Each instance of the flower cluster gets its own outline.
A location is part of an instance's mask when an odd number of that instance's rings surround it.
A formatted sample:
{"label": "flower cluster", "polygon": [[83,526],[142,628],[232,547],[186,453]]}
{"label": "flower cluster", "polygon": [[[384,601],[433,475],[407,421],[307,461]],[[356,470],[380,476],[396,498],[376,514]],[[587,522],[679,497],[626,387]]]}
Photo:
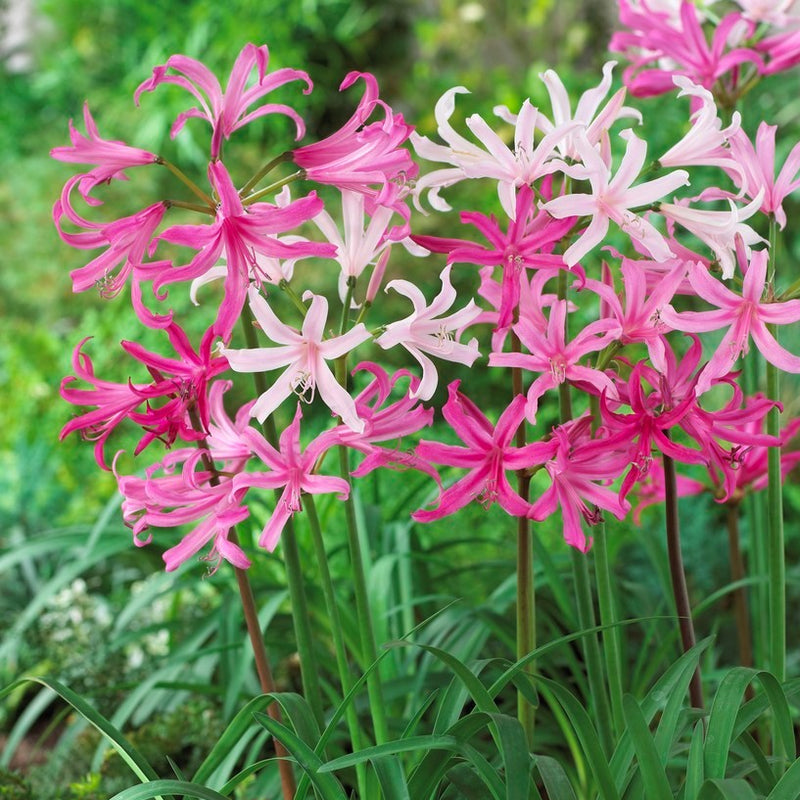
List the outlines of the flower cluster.
{"label": "flower cluster", "polygon": [[[236,131],[272,113],[292,120],[298,140],[305,136],[305,122],[292,106],[265,98],[288,84],[311,92],[312,80],[302,69],[269,70],[268,48],[248,45],[239,53],[224,91],[208,68],[187,56],[173,56],[136,90],[136,103],[166,82],[187,91],[197,104],[177,116],[173,137],[196,117],[211,125],[209,161],[202,185],[160,156],[101,137],[87,106],[84,112],[85,136],[70,126],[71,146],[54,149],[54,158],[90,167],[68,180],[53,210],[56,226],[67,244],[101,252],[72,275],[75,292],[96,287],[107,298],[128,291],[138,321],[169,341],[168,356],[127,341],[121,345],[147,379],[116,383],[95,376],[86,338],[77,346],[61,395],[85,410],[63,428],[95,440],[99,466],[114,470],[137,545],[151,542],[153,528],[191,527],[163,556],[169,570],[202,552],[210,561],[246,568],[252,563],[235,530],[249,515],[252,492],[276,497],[257,544],[271,551],[306,494],[349,495],[350,481],[381,467],[416,469],[430,476],[440,491],[433,506],[412,513],[417,522],[436,520],[474,502],[539,522],[560,511],[566,542],[585,552],[592,540],[584,531],[608,513],[622,519],[637,496],[644,505],[662,492],[656,454],[705,469],[716,498],[732,501],[763,482],[765,448],[787,444],[794,423],[779,437],[765,435],[762,421],[779,400],[741,391],[735,368],[752,343],[778,369],[800,373],[800,358],[777,343],[774,327],[800,322],[800,298],[778,296],[763,220],[786,221],[781,203],[800,183],[800,144],[782,166],[774,164],[776,129],[764,123],[751,143],[737,115],[724,127],[716,106],[741,88],[742,76],[759,77],[794,64],[795,15],[788,3],[746,3],[718,23],[709,42],[703,24],[712,4],[619,0],[622,24],[613,46],[633,61],[623,77],[634,95],[676,91],[690,100],[689,131],[665,153],[649,153],[624,88],[611,93],[615,63],[605,65],[601,81],[572,104],[561,81],[551,70],[541,76],[551,103],[541,110],[525,99],[517,112],[496,107],[496,125],[473,113],[460,134],[450,122],[463,87],[451,88],[436,105],[439,142],[418,134],[381,97],[372,74],[347,74],[340,88],[364,87],[351,119],[325,139],[292,148],[279,143],[256,175],[241,183],[232,154]],[[189,201],[162,197],[123,219],[96,221],[99,187],[144,167],[170,169],[195,196]],[[440,411],[462,445],[415,437],[432,422],[442,361],[485,368],[492,385],[513,387],[487,414],[455,380]],[[460,181],[487,181],[498,194],[497,215],[462,211],[463,238],[416,234],[413,215],[428,206],[445,215]],[[121,458],[105,453],[121,424],[139,426],[138,458],[158,439],[167,449],[137,474],[123,474]],[[382,284],[394,253],[436,261],[440,287],[431,300],[412,272]],[[204,330],[195,343],[167,295],[181,282],[195,304]],[[407,316],[368,327],[382,288],[411,303]],[[359,454],[351,474],[330,475],[325,456],[336,446]],[[297,261],[309,260],[339,288],[333,298],[321,293],[325,280],[301,282]],[[451,276],[479,267],[477,296],[460,298]],[[718,182],[696,195],[688,191],[697,168],[717,170]],[[410,365],[390,374],[374,360],[391,348]],[[723,338],[709,358],[697,334],[715,331]],[[450,485],[433,465],[467,471]],[[421,175],[408,143],[419,158],[442,166]],[[301,406],[328,408],[310,426]],[[233,415],[224,404],[244,392],[250,397]],[[243,390],[240,373],[254,373],[253,391]],[[350,375],[356,348],[370,354]],[[293,161],[297,171],[268,176]],[[513,489],[509,472],[525,479]],[[291,195],[290,182],[307,192]]]}

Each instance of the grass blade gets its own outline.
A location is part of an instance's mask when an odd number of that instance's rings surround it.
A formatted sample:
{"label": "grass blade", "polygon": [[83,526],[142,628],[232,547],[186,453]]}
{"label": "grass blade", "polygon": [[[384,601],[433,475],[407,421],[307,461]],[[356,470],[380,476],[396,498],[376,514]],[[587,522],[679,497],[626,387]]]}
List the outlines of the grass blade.
{"label": "grass blade", "polygon": [[638,759],[639,767],[646,797],[650,800],[674,800],[674,796],[670,788],[663,764],[666,760],[666,754],[659,754],[648,725],[636,700],[629,694],[624,694],[623,699],[623,716],[628,730],[629,730]]}

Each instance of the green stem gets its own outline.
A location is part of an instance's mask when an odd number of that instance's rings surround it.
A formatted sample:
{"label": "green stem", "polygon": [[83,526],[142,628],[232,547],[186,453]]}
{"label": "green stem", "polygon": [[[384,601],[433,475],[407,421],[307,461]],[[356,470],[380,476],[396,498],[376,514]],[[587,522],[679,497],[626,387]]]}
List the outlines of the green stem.
{"label": "green stem", "polygon": [[[313,646],[312,628],[305,590],[305,586],[299,549],[293,518],[290,516],[281,535],[281,544],[287,576],[287,581],[292,609],[292,618],[300,662],[303,693],[320,727],[324,728],[324,716],[321,687],[319,681],[319,670]],[[258,343],[249,306],[244,306],[241,317],[246,341],[249,348],[256,348]],[[275,448],[279,449],[279,438],[273,417],[269,416],[262,427],[266,440]],[[256,390],[259,395],[268,390],[263,373],[253,373]],[[275,491],[276,502],[279,502],[280,490]]]}
{"label": "green stem", "polygon": [[[338,610],[338,606],[325,547],[322,530],[313,495],[304,495],[303,500],[311,531],[313,545],[328,613],[343,697],[349,694],[354,684],[348,662],[348,657]],[[353,703],[349,703],[345,713],[354,753],[366,746],[359,724],[357,713]],[[366,797],[366,767],[363,762],[356,765],[359,797]]]}
{"label": "green stem", "polygon": [[[533,550],[533,533],[530,521],[527,517],[521,516],[517,518],[517,577],[516,628],[517,660],[521,659],[536,649],[535,610],[535,592]],[[521,691],[517,693],[518,718],[525,731],[529,749],[534,747],[535,708]],[[517,492],[525,501],[528,497],[531,477],[527,470],[521,468],[517,473]],[[521,368],[513,367],[512,372],[512,392],[514,397],[523,393]],[[518,448],[526,445],[526,433],[524,420],[517,430],[515,444]],[[512,331],[512,351],[518,353],[521,349],[520,341],[516,333]],[[535,665],[532,660],[525,666],[525,672],[531,675],[535,672]]]}
{"label": "green stem", "polygon": [[177,200],[169,200],[164,203],[169,208],[181,208],[191,210],[200,213],[206,214],[211,216],[215,216],[215,211],[207,205],[203,205]]}
{"label": "green stem", "polygon": [[303,317],[305,319],[308,309],[308,308],[302,299],[284,278],[278,285],[279,287],[289,298]]}
{"label": "green stem", "polygon": [[[740,585],[735,591],[733,598],[739,649],[739,665],[748,668],[753,666],[752,639],[746,588]],[[745,577],[745,567],[740,545],[739,503],[733,501],[726,503],[726,517],[729,545],[731,579],[734,583],[742,581]],[[752,685],[748,685],[746,699],[752,699],[753,695]]]}
{"label": "green stem", "polygon": [[[351,563],[352,575],[363,660],[366,667],[371,666],[378,658],[375,636],[371,616],[364,565],[352,490],[345,503],[348,543]],[[388,741],[388,726],[385,713],[382,682],[379,669],[372,669],[367,676],[367,688],[376,744],[382,744]],[[340,475],[348,481],[350,472],[348,448],[344,446],[339,446],[339,459]]]}
{"label": "green stem", "polygon": [[619,737],[624,730],[622,667],[620,632],[614,599],[613,580],[611,572],[605,522],[600,522],[594,529],[594,540],[593,551],[601,625],[606,629],[602,632],[603,646],[615,734]]}
{"label": "green stem", "polygon": [[[770,628],[769,646],[771,670],[779,681],[784,682],[786,675],[786,599],[785,584],[786,576],[784,542],[780,447],[776,446],[768,449],[768,485],[767,496],[768,560],[769,590]],[[775,401],[779,398],[780,390],[779,382],[780,372],[775,366],[767,362],[766,369],[767,396]],[[777,437],[780,435],[780,413],[777,407],[769,411],[767,419],[767,434]],[[768,326],[773,336],[777,337],[776,327]]]}
{"label": "green stem", "polygon": [[[681,551],[678,508],[677,481],[674,460],[662,452],[665,494],[666,532],[669,567],[682,644],[683,653],[695,646],[695,637],[692,616]],[[701,710],[704,706],[699,665],[695,670],[690,685],[690,698],[693,706]]]}
{"label": "green stem", "polygon": [[214,214],[217,204],[213,198],[201,189],[181,170],[170,162],[163,158],[158,157],[156,163],[164,166],[183,183],[198,197],[202,200],[205,206],[211,209]]}
{"label": "green stem", "polygon": [[302,178],[305,176],[305,171],[301,169],[293,173],[246,197],[242,199],[243,205],[249,205],[264,197],[274,193],[282,187]]}
{"label": "green stem", "polygon": [[342,335],[347,332],[348,328],[347,324],[350,316],[350,309],[354,294],[356,283],[356,277],[351,275],[347,277],[346,288],[346,293],[342,309],[339,334]]}
{"label": "green stem", "polygon": [[[359,631],[363,663],[367,668],[377,660],[377,648],[370,610],[363,556],[359,536],[354,497],[352,490],[345,501],[346,526]],[[379,669],[372,669],[367,676],[367,688],[376,744],[382,744],[388,741],[388,726],[384,706],[382,681]],[[347,446],[338,446],[340,476],[351,483],[350,475],[349,452]],[[336,380],[345,388],[347,384],[347,355],[336,360]]]}
{"label": "green stem", "polygon": [[263,166],[242,188],[239,192],[240,196],[244,197],[273,169],[282,163],[291,160],[292,155],[291,151],[287,151],[273,159]]}
{"label": "green stem", "polygon": [[[772,672],[781,683],[786,680],[786,599],[785,584],[786,576],[783,519],[782,484],[780,446],[768,449],[768,557],[770,624],[770,664]],[[776,266],[777,232],[777,222],[772,214],[769,231],[769,257],[767,297],[773,296]],[[780,401],[780,373],[776,365],[766,362],[766,384],[767,396],[774,401]],[[778,438],[780,434],[780,410],[774,406],[767,415],[767,434]],[[777,325],[767,324],[768,331],[778,340]]]}

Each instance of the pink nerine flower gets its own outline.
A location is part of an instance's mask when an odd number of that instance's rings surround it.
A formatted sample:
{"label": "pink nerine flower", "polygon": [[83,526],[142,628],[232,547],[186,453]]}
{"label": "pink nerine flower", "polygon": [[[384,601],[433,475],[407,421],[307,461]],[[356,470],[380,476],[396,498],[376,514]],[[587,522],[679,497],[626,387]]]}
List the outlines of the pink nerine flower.
{"label": "pink nerine flower", "polygon": [[508,329],[518,308],[522,283],[527,280],[527,270],[534,268],[553,270],[565,267],[561,259],[550,255],[558,242],[568,233],[574,223],[573,217],[558,221],[546,214],[536,214],[534,193],[530,186],[524,184],[517,193],[515,218],[509,220],[507,233],[502,231],[496,218],[476,212],[462,212],[461,223],[474,225],[486,238],[490,246],[484,247],[465,240],[451,239],[429,236],[411,236],[416,243],[432,251],[448,253],[448,264],[465,262],[483,265],[500,266],[502,270],[502,292],[496,328],[500,330]]}
{"label": "pink nerine flower", "polygon": [[353,399],[337,381],[326,362],[344,355],[369,338],[371,334],[361,322],[344,334],[327,340],[323,338],[327,321],[328,305],[326,298],[320,295],[313,296],[300,332],[280,321],[256,289],[252,288],[249,293],[250,307],[261,329],[278,346],[249,349],[230,349],[220,346],[220,351],[228,360],[232,369],[238,372],[264,372],[286,367],[286,369],[258,399],[252,409],[252,415],[262,422],[290,395],[296,394],[310,403],[318,389],[323,402],[351,428],[359,432],[364,431],[364,423],[359,419]]}
{"label": "pink nerine flower", "polygon": [[244,503],[247,487],[233,487],[232,476],[243,470],[251,455],[250,449],[243,437],[249,418],[247,406],[239,410],[233,422],[225,413],[222,396],[232,385],[227,381],[218,381],[211,386],[208,401],[209,409],[208,436],[203,438],[203,446],[170,451],[161,462],[148,468],[144,479],[134,476],[124,476],[115,471],[120,492],[123,496],[122,510],[126,524],[132,527],[136,546],[144,546],[152,540],[149,528],[174,528],[182,524],[197,523],[195,527],[163,555],[167,571],[172,571],[211,542],[212,548],[203,560],[216,561],[211,571],[216,570],[223,559],[241,569],[249,568],[250,562],[240,547],[230,540],[233,527],[249,517],[249,509]]}
{"label": "pink nerine flower", "polygon": [[495,427],[474,403],[458,391],[460,381],[455,381],[448,386],[449,399],[443,408],[444,417],[466,445],[462,447],[423,440],[417,446],[416,455],[421,459],[441,464],[469,469],[469,473],[441,493],[436,509],[415,511],[411,517],[420,522],[428,522],[449,515],[475,500],[487,507],[496,502],[511,516],[526,516],[532,511],[531,504],[517,494],[511,487],[505,474],[507,470],[524,469],[544,459],[549,447],[539,443],[518,447],[512,445],[516,431],[524,419],[525,398],[518,394],[500,417]]}
{"label": "pink nerine flower", "polygon": [[442,359],[471,366],[480,355],[475,337],[465,344],[455,341],[456,331],[470,324],[482,311],[472,300],[462,309],[446,316],[442,316],[452,305],[458,296],[449,279],[451,267],[447,265],[440,275],[442,289],[429,306],[418,286],[404,280],[394,280],[387,283],[386,290],[393,289],[411,300],[414,307],[412,314],[402,320],[390,323],[375,342],[386,350],[399,344],[406,348],[422,366],[423,374],[418,388],[412,393],[412,397],[424,400],[430,399],[436,389],[438,376],[435,365],[424,353],[429,353]]}
{"label": "pink nerine flower", "polygon": [[642,245],[651,256],[658,260],[665,260],[673,254],[664,238],[649,221],[632,213],[630,209],[651,204],[689,182],[686,170],[676,170],[664,176],[632,187],[642,169],[646,155],[647,143],[627,129],[619,135],[627,141],[625,154],[613,178],[608,166],[594,147],[585,139],[578,139],[576,145],[580,152],[592,189],[592,194],[573,193],[554,198],[543,205],[543,209],[556,218],[580,216],[591,216],[591,222],[578,239],[564,252],[564,261],[570,266],[575,264],[594,247],[603,241],[611,220],[632,239]]}
{"label": "pink nerine flower", "polygon": [[[248,43],[237,56],[224,93],[214,74],[200,62],[184,55],[172,55],[165,64],[154,67],[152,76],[137,88],[134,97],[137,104],[142,93],[152,91],[161,83],[172,83],[185,89],[195,97],[200,105],[180,114],[172,126],[171,135],[176,136],[190,117],[206,119],[212,125],[211,158],[219,158],[223,138],[228,139],[234,131],[262,116],[273,113],[279,113],[289,117],[295,122],[298,140],[304,133],[304,124],[298,113],[288,106],[281,104],[263,104],[248,113],[250,106],[276,88],[294,80],[300,80],[306,83],[305,94],[312,90],[312,83],[305,71],[286,68],[267,74],[269,54],[266,44],[259,47]],[[247,82],[254,67],[257,71],[257,83],[248,89]],[[170,68],[178,74],[167,73]]]}
{"label": "pink nerine flower", "polygon": [[[403,200],[406,182],[416,177],[418,169],[409,152],[402,147],[414,128],[406,123],[401,114],[396,114],[378,96],[378,84],[373,74],[354,72],[349,73],[339,87],[342,92],[361,78],[365,84],[365,92],[351,119],[337,131],[325,139],[296,149],[292,153],[293,161],[303,169],[310,180],[365,194],[375,203],[392,208],[407,218],[408,210]],[[384,121],[366,122],[378,105],[385,110]]]}
{"label": "pink nerine flower", "polygon": [[730,290],[720,281],[712,276],[704,266],[696,264],[690,266],[689,279],[696,294],[714,306],[715,310],[695,312],[691,311],[677,312],[669,306],[662,310],[662,319],[676,329],[691,332],[718,330],[727,326],[728,330],[701,374],[697,389],[700,394],[708,389],[713,379],[729,372],[740,354],[748,352],[751,337],[765,359],[783,371],[795,373],[800,372],[800,357],[793,355],[780,346],[767,328],[766,324],[788,324],[800,321],[800,299],[781,302],[765,302],[764,297],[768,259],[768,251],[754,251],[748,265],[742,246],[737,253],[744,276],[741,296]]}
{"label": "pink nerine flower", "polygon": [[348,482],[342,478],[316,474],[315,470],[325,452],[337,443],[334,431],[327,431],[319,436],[303,451],[300,446],[300,420],[302,415],[299,403],[293,421],[281,434],[278,450],[271,446],[261,434],[251,427],[242,432],[244,439],[250,446],[255,457],[260,459],[269,471],[237,474],[232,481],[233,492],[237,492],[254,487],[273,489],[283,488],[282,494],[276,504],[275,510],[262,531],[258,544],[270,551],[274,550],[284,527],[289,518],[302,508],[302,494],[338,493],[339,499],[343,500],[348,497],[350,489]]}
{"label": "pink nerine flower", "polygon": [[612,381],[603,371],[579,364],[580,359],[588,353],[602,350],[614,336],[615,323],[609,319],[590,322],[569,344],[565,340],[565,325],[567,310],[567,301],[558,300],[553,303],[546,330],[542,330],[527,317],[522,317],[514,327],[520,341],[529,352],[525,353],[506,352],[490,354],[489,365],[514,367],[543,373],[532,382],[528,390],[526,412],[529,422],[535,423],[539,399],[547,391],[569,381],[596,395],[604,391],[616,395]]}
{"label": "pink nerine flower", "polygon": [[782,229],[786,224],[786,215],[781,203],[785,198],[800,187],[800,143],[794,145],[776,179],[775,174],[775,139],[777,128],[761,121],[756,134],[755,148],[745,133],[740,130],[730,139],[731,154],[740,169],[728,171],[738,187],[750,198],[762,195],[760,210],[767,214],[773,214]]}
{"label": "pink nerine flower", "polygon": [[533,504],[528,514],[531,519],[543,521],[561,507],[565,542],[583,552],[588,552],[593,539],[586,539],[580,519],[591,525],[604,521],[599,509],[607,510],[620,520],[625,516],[630,507],[615,491],[601,484],[610,482],[618,476],[628,463],[626,455],[603,439],[594,440],[590,438],[591,418],[583,417],[553,429],[552,439],[534,446],[542,448],[534,463],[542,464],[552,484]]}
{"label": "pink nerine flower", "polygon": [[[433,467],[410,450],[400,450],[403,438],[433,423],[433,410],[423,408],[413,393],[419,387],[419,380],[406,370],[400,370],[390,377],[380,366],[371,362],[362,362],[353,371],[354,376],[358,371],[367,371],[373,375],[373,380],[355,399],[358,416],[364,423],[364,432],[357,433],[345,425],[338,426],[333,430],[337,443],[358,451],[366,456],[357,469],[352,472],[353,477],[361,477],[378,468],[386,466],[395,469],[414,468],[425,472],[438,481],[438,475]],[[409,378],[409,386],[399,398],[387,404],[399,381],[405,378]],[[391,448],[377,446],[375,442],[395,442]]]}
{"label": "pink nerine flower", "polygon": [[155,163],[158,159],[156,155],[147,151],[130,146],[121,141],[103,139],[100,135],[87,103],[84,103],[84,121],[88,136],[81,135],[70,120],[69,127],[72,147],[57,147],[52,149],[50,155],[55,159],[66,162],[97,165],[90,172],[78,177],[79,190],[87,202],[92,203],[88,196],[90,191],[98,184],[112,180],[125,178],[123,169]]}
{"label": "pink nerine flower", "polygon": [[[621,24],[627,29],[613,35],[609,48],[613,51],[625,53],[632,63],[625,72],[624,81],[634,95],[644,97],[666,93],[674,88],[673,79],[675,75],[683,75],[695,83],[713,91],[715,83],[724,77],[735,84],[742,64],[752,63],[758,68],[764,66],[760,55],[752,49],[744,48],[729,49],[729,39],[733,31],[744,23],[739,13],[728,14],[714,28],[712,40],[709,44],[702,26],[702,17],[695,4],[689,0],[681,0],[678,17],[671,22],[667,14],[654,12],[644,0],[637,6],[630,0],[619,0]],[[750,34],[755,26],[745,21]],[[651,68],[645,68],[652,64],[658,65]]]}

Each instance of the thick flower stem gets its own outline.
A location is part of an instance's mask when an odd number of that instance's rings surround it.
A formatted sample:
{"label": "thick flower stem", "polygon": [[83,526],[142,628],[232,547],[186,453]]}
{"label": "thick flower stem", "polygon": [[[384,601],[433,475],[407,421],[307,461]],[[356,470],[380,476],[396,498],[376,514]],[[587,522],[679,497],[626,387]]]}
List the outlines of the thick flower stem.
{"label": "thick flower stem", "polygon": [[[366,667],[370,667],[377,659],[377,649],[370,611],[365,572],[352,491],[345,503],[348,542],[351,564],[353,584],[363,660]],[[384,708],[383,689],[379,669],[372,669],[367,676],[367,688],[376,744],[382,744],[388,741],[388,727]],[[348,449],[340,445],[339,450],[340,475],[348,480],[350,471]]]}
{"label": "thick flower stem", "polygon": [[618,738],[625,729],[622,701],[623,695],[621,648],[617,614],[614,599],[614,592],[608,550],[605,522],[600,522],[594,529],[594,543],[593,548],[600,618],[603,628],[603,650],[609,687],[614,732]]}
{"label": "thick flower stem", "polygon": [[[770,616],[770,670],[781,683],[786,680],[786,594],[785,590],[786,570],[785,564],[780,447],[771,447],[768,451],[768,488],[767,495],[769,600]],[[779,371],[774,365],[766,363],[767,395],[772,399],[779,399]],[[780,413],[778,408],[771,408],[767,418],[767,433],[777,438],[780,434]],[[774,337],[778,335],[774,327],[771,331]]]}
{"label": "thick flower stem", "polygon": [[239,192],[241,197],[247,196],[264,177],[276,167],[281,164],[291,160],[292,156],[291,151],[286,151],[273,159],[263,166],[242,188]]}
{"label": "thick flower stem", "polygon": [[[687,653],[695,644],[695,636],[692,615],[681,552],[678,508],[676,471],[673,459],[669,456],[662,453],[665,493],[666,532],[668,556],[672,586],[678,619],[683,651]],[[700,670],[698,666],[695,670],[690,685],[690,699],[693,707],[700,709],[704,708]]]}
{"label": "thick flower stem", "polygon": [[[516,653],[518,661],[536,649],[535,612],[535,591],[533,553],[533,533],[530,521],[527,517],[517,517],[517,554]],[[529,749],[534,749],[535,708],[521,691],[517,694],[518,718],[525,731]],[[517,492],[524,501],[528,499],[530,483],[530,476],[526,470],[518,470],[517,475]],[[523,393],[521,369],[514,367],[512,371],[512,393],[514,397]],[[515,443],[517,447],[524,447],[526,443],[526,434],[525,425],[521,424],[517,430]],[[520,353],[521,346],[517,334],[512,332],[512,350]],[[533,674],[535,669],[534,661],[530,661],[525,668],[526,673]]]}
{"label": "thick flower stem", "polygon": [[[298,543],[292,517],[290,516],[281,535],[281,547],[283,554],[292,611],[292,618],[300,662],[303,693],[320,727],[324,727],[324,717],[321,688],[319,681],[319,671],[313,647],[312,630],[305,589]],[[249,307],[245,306],[242,313],[242,323],[248,348],[256,348],[258,344]],[[279,439],[273,418],[269,416],[262,427],[266,439],[274,448],[279,449]],[[267,390],[263,373],[253,373],[257,393],[261,394]],[[276,490],[276,501],[281,493]]]}
{"label": "thick flower stem", "polygon": [[[277,690],[272,673],[260,624],[251,583],[246,570],[234,566],[235,574],[247,630],[253,653],[260,686],[263,694],[274,694]],[[284,800],[292,800],[295,794],[296,786],[294,775],[288,752],[281,742],[275,739],[274,744],[278,761],[282,792]],[[220,477],[203,438],[198,444],[203,452],[202,457],[203,463],[210,475],[211,485],[219,485]],[[282,723],[282,716],[277,702],[272,701],[267,708],[267,714],[278,723]],[[194,429],[202,432],[202,424],[194,408],[189,412]],[[238,535],[235,526],[229,530],[228,539],[235,546],[239,545]]]}
{"label": "thick flower stem", "polygon": [[[746,667],[753,667],[753,657],[750,621],[746,590],[744,586],[739,586],[735,591],[733,598],[739,648],[739,665]],[[740,545],[739,504],[735,502],[728,502],[726,516],[728,534],[731,576],[731,580],[735,583],[745,580],[745,567]],[[752,698],[752,689],[748,685],[748,691]]]}
{"label": "thick flower stem", "polygon": [[[328,564],[322,530],[313,495],[308,494],[303,497],[303,502],[311,530],[312,540],[328,614],[343,697],[348,695],[353,686],[353,681],[348,663],[348,657],[340,620],[335,592]],[[354,705],[350,703],[345,712],[353,750],[357,752],[365,746]],[[359,797],[366,797],[366,767],[363,762],[356,765]]]}

